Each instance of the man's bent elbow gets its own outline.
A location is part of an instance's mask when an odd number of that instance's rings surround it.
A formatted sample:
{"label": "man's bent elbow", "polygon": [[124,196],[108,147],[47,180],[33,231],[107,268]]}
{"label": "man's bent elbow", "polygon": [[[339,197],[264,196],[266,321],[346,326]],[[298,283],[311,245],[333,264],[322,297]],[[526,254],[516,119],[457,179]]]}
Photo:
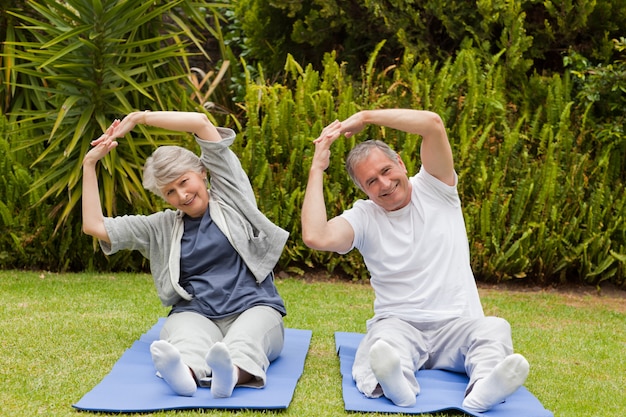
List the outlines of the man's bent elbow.
{"label": "man's bent elbow", "polygon": [[304,230],[303,229],[302,235],[302,239],[305,245],[310,248],[312,249],[316,249],[315,247],[316,243],[316,239],[309,233],[308,233]]}
{"label": "man's bent elbow", "polygon": [[313,233],[307,232],[303,230],[302,239],[305,245],[309,248],[315,250],[327,250],[325,247],[325,243],[321,237],[318,233]]}
{"label": "man's bent elbow", "polygon": [[431,128],[436,130],[445,132],[445,126],[443,120],[440,115],[434,112],[430,111],[426,112],[427,123]]}

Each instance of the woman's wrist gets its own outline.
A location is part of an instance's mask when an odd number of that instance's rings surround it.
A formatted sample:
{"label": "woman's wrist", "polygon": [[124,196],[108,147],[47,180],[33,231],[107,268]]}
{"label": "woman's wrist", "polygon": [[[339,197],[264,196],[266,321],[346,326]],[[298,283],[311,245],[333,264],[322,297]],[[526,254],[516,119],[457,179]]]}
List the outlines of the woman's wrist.
{"label": "woman's wrist", "polygon": [[150,113],[150,110],[144,110],[146,111],[142,112],[141,121],[142,124],[148,124],[147,119],[148,113]]}

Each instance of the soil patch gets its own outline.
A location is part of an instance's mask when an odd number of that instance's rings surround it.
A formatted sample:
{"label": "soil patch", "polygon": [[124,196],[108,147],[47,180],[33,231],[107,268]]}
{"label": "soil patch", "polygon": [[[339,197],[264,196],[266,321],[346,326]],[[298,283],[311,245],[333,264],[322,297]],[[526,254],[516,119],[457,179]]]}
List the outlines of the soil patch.
{"label": "soil patch", "polygon": [[[545,286],[528,285],[521,282],[509,282],[497,284],[490,284],[478,282],[478,287],[481,294],[493,291],[503,291],[529,293],[554,293],[565,297],[572,306],[580,307],[593,305],[595,304],[604,306],[621,313],[626,314],[626,289],[619,288],[609,283],[603,285],[599,287],[591,285],[582,285],[568,284]],[[358,285],[368,285],[368,281],[354,281],[347,277],[340,274],[330,273],[324,270],[313,269],[315,270],[308,270],[299,278],[309,282],[349,282]],[[293,275],[283,271],[277,274],[279,278],[286,278]]]}
{"label": "soil patch", "polygon": [[557,294],[568,300],[568,304],[577,307],[581,307],[597,305],[601,305],[615,311],[626,314],[626,290],[617,287],[611,284],[606,284],[599,287],[591,285],[584,285],[564,284],[556,286],[548,286],[544,287],[536,286],[530,286],[518,283],[510,283],[492,284],[478,283],[478,288],[481,293],[487,293],[491,291],[503,291],[529,293],[549,293]]}

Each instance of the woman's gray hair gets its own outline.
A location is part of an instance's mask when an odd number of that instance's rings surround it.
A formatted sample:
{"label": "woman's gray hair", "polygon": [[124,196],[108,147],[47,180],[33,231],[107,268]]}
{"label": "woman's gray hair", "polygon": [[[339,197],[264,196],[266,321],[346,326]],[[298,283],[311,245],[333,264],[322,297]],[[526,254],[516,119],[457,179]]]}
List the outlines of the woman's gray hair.
{"label": "woman's gray hair", "polygon": [[352,181],[362,190],[364,189],[355,176],[354,170],[357,165],[365,160],[369,156],[372,149],[378,149],[382,151],[386,157],[395,163],[398,163],[398,154],[384,142],[379,140],[367,140],[356,145],[349,153],[345,162],[345,167]]}
{"label": "woman's gray hair", "polygon": [[165,198],[161,191],[164,186],[170,183],[189,171],[200,173],[200,174],[207,171],[196,154],[185,148],[177,146],[161,146],[155,150],[151,156],[147,158],[143,170],[143,185],[145,189],[163,198]]}

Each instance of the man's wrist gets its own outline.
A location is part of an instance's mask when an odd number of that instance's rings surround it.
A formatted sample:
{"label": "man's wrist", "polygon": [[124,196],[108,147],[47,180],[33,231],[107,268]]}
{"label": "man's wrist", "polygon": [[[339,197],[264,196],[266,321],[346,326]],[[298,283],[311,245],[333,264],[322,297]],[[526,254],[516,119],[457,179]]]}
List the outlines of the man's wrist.
{"label": "man's wrist", "polygon": [[309,172],[309,175],[323,175],[326,169],[319,167],[314,166],[316,165],[311,165]]}
{"label": "man's wrist", "polygon": [[84,157],[82,164],[83,168],[95,168],[95,167],[97,164],[98,160],[95,160],[89,157]]}

